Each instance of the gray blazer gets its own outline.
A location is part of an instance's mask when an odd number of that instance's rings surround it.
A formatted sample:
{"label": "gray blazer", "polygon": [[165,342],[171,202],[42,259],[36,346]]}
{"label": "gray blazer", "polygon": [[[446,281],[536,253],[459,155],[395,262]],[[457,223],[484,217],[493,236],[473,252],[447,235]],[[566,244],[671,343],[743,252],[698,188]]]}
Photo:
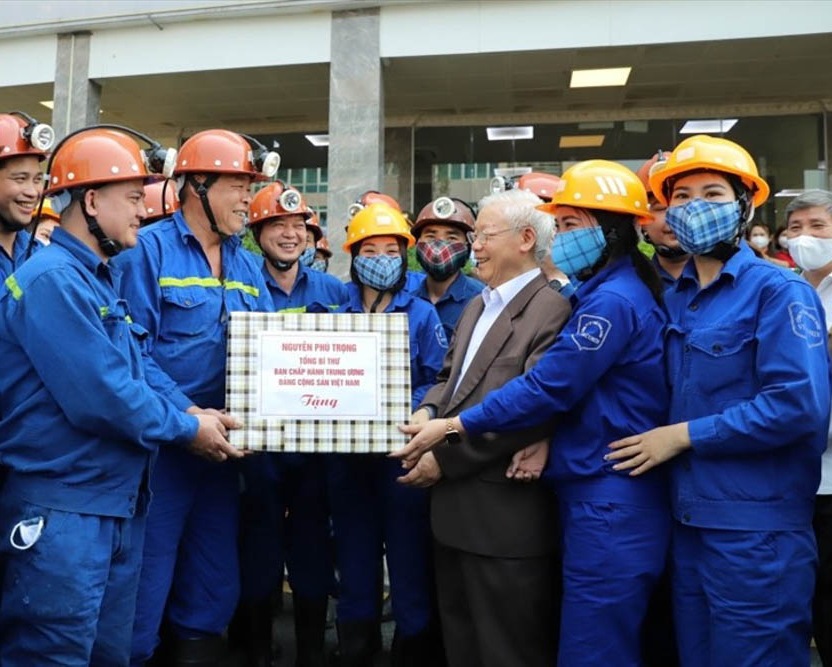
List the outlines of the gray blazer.
{"label": "gray blazer", "polygon": [[[435,539],[444,545],[480,555],[511,558],[540,556],[553,551],[557,538],[554,495],[540,482],[524,483],[506,479],[505,473],[513,454],[527,445],[550,436],[555,424],[551,422],[541,427],[512,432],[490,433],[452,445],[442,444],[433,450],[444,476],[431,492],[431,522]],[[438,417],[450,417],[481,402],[487,393],[528,370],[551,345],[572,311],[569,303],[551,288],[541,274],[533,279],[505,308],[486,335],[456,392],[454,390],[474,327],[484,308],[482,298],[473,298],[460,317],[437,384],[429,390],[422,405],[434,407]]]}

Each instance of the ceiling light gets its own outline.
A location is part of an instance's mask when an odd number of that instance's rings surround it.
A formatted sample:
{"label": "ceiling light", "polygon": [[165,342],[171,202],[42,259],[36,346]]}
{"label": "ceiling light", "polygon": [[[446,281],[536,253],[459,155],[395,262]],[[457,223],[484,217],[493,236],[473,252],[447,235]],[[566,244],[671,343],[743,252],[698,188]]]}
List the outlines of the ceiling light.
{"label": "ceiling light", "polygon": [[54,106],[54,101],[52,100],[43,100],[45,101],[40,101],[39,104],[51,110],[53,110]]}
{"label": "ceiling light", "polygon": [[578,123],[578,129],[582,131],[587,130],[610,130],[614,129],[614,122],[604,121],[598,122],[584,122]]}
{"label": "ceiling light", "polygon": [[606,135],[600,135],[579,135],[561,136],[559,142],[559,148],[579,148],[598,147],[602,146]]}
{"label": "ceiling light", "polygon": [[715,119],[713,120],[690,120],[686,122],[680,130],[680,134],[723,134],[728,132],[738,121],[738,119]]}
{"label": "ceiling light", "polygon": [[806,191],[803,189],[784,189],[774,194],[774,197],[796,197],[803,194]]}
{"label": "ceiling light", "polygon": [[329,145],[329,134],[308,134],[304,136],[313,146],[318,147],[324,147]]}
{"label": "ceiling light", "polygon": [[487,136],[489,141],[508,140],[517,140],[532,139],[534,134],[533,130],[533,126],[517,126],[515,127],[491,127],[487,128]]}
{"label": "ceiling light", "polygon": [[625,86],[629,77],[632,67],[621,67],[619,68],[611,68],[576,70],[572,71],[570,83],[570,88],[598,87],[615,86]]}

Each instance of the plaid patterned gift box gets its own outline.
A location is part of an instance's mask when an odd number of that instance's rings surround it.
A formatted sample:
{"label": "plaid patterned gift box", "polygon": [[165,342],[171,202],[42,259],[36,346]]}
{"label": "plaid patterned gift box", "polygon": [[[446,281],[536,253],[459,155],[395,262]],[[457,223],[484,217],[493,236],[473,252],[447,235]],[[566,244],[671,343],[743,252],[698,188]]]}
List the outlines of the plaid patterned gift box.
{"label": "plaid patterned gift box", "polygon": [[408,321],[405,313],[363,314],[259,313],[232,312],[229,322],[226,403],[228,411],[242,420],[246,426],[229,434],[229,440],[236,447],[259,451],[366,453],[386,453],[405,445],[407,438],[398,431],[397,425],[407,421],[410,413],[410,365]]}

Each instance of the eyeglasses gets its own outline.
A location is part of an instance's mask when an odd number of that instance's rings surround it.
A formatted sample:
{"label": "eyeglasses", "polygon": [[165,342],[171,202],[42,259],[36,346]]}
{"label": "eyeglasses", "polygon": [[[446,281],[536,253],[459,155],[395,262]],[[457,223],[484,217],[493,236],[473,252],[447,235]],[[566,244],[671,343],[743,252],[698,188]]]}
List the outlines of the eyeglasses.
{"label": "eyeglasses", "polygon": [[481,245],[486,245],[490,239],[504,233],[518,231],[512,228],[507,228],[496,232],[466,232],[466,238],[471,245],[478,241]]}

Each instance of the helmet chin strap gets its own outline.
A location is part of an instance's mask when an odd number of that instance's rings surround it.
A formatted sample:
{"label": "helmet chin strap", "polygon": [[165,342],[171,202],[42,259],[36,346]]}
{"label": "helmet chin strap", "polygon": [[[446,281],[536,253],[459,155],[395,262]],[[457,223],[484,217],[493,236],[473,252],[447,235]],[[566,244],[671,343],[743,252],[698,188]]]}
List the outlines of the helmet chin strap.
{"label": "helmet chin strap", "polygon": [[220,230],[217,223],[212,209],[208,200],[208,190],[216,181],[219,176],[215,174],[207,175],[205,181],[200,183],[192,176],[188,176],[188,181],[191,184],[200,200],[205,214],[209,222],[211,230],[224,240],[230,236]]}
{"label": "helmet chin strap", "polygon": [[298,260],[296,259],[289,262],[277,259],[272,259],[271,257],[267,257],[270,264],[277,270],[281,272],[285,272],[292,268],[296,264]]}
{"label": "helmet chin strap", "polygon": [[88,190],[83,190],[81,193],[80,205],[81,203],[81,210],[86,221],[89,232],[95,237],[98,242],[100,248],[107,257],[113,257],[120,253],[123,249],[122,244],[106,236],[98,223],[96,218],[87,211],[86,204],[84,200],[85,194]]}

